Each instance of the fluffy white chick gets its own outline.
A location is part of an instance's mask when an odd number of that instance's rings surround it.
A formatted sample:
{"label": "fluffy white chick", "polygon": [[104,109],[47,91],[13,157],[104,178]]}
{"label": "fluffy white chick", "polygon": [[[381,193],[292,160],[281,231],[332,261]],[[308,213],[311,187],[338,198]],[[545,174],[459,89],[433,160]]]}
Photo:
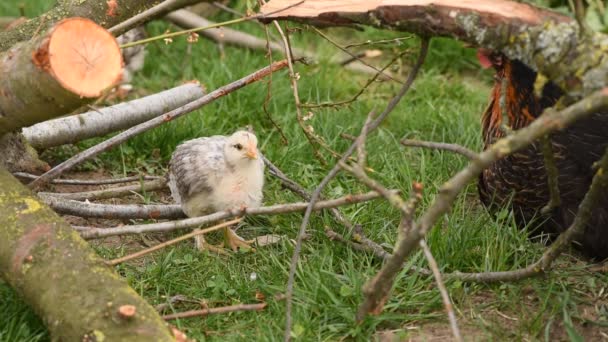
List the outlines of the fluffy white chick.
{"label": "fluffy white chick", "polygon": [[[263,198],[264,172],[264,164],[257,147],[257,139],[254,134],[244,131],[238,131],[230,136],[214,136],[195,139],[184,142],[177,147],[171,158],[169,169],[169,184],[173,198],[182,208],[185,214],[189,217],[199,216],[223,210],[240,209],[244,207],[260,207]],[[225,243],[234,250],[240,247],[249,247],[249,243],[241,238],[229,228],[225,228]],[[195,238],[196,247],[201,250],[214,248],[206,243],[202,234]]]}

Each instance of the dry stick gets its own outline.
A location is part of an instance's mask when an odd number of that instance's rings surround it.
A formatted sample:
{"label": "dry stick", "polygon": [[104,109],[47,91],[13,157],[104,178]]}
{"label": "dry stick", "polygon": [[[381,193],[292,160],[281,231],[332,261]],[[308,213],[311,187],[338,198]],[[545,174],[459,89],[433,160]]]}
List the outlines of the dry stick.
{"label": "dry stick", "polygon": [[525,268],[512,271],[476,273],[467,273],[455,272],[445,276],[449,279],[456,279],[464,281],[490,282],[519,280],[543,274],[552,268],[552,264],[559,255],[570,245],[573,240],[583,232],[602,194],[608,190],[608,149],[598,163],[599,167],[594,176],[589,189],[579,206],[577,214],[570,227],[559,236],[543,254],[539,260]]}
{"label": "dry stick", "polygon": [[402,52],[396,56],[388,63],[384,67],[374,74],[358,92],[351,98],[347,100],[340,101],[334,102],[326,102],[315,104],[311,104],[307,103],[301,104],[301,108],[312,108],[335,107],[349,104],[357,100],[365,91],[382,73],[392,65],[406,53],[407,53],[407,50]]}
{"label": "dry stick", "polygon": [[146,44],[151,42],[164,39],[171,38],[182,35],[210,29],[234,24],[263,18],[268,15],[275,14],[300,5],[306,1],[303,0],[298,2],[275,11],[269,13],[263,14],[259,14],[247,17],[240,18],[218,23],[206,26],[200,27],[169,33],[167,33],[156,36],[133,42],[119,46],[122,48],[126,48],[142,44]]}
{"label": "dry stick", "polygon": [[[331,208],[330,212],[338,222],[344,225],[352,236],[353,241],[345,239],[342,235],[334,231],[328,227],[326,227],[325,231],[328,238],[345,243],[354,249],[362,251],[370,252],[383,261],[391,255],[385,251],[380,245],[365,237],[363,233],[360,225],[355,225],[346,218],[338,208]],[[283,186],[287,188],[305,200],[309,201],[311,197],[311,194],[299,184],[289,178],[275,165],[264,156],[264,161],[271,174],[276,177],[282,182]]]}
{"label": "dry stick", "polygon": [[155,191],[163,189],[167,186],[165,177],[151,181],[138,184],[119,187],[113,187],[105,189],[90,191],[66,193],[41,192],[37,194],[40,196],[49,197],[56,197],[64,199],[77,200],[93,200],[113,198],[127,196],[131,195],[139,191]]}
{"label": "dry stick", "polygon": [[243,219],[240,218],[222,223],[205,229],[197,230],[174,239],[167,241],[151,247],[128,255],[108,261],[105,263],[112,266],[134,259],[138,258],[150,253],[166,247],[188,239],[198,235],[204,234],[224,228],[240,222]]}
{"label": "dry stick", "polygon": [[134,204],[118,205],[90,203],[61,198],[56,196],[45,196],[39,194],[41,200],[59,214],[83,217],[90,217],[112,219],[177,219],[186,217],[180,205],[140,205]]}
{"label": "dry stick", "polygon": [[456,341],[463,341],[457,321],[450,298],[449,294],[442,279],[441,273],[439,269],[438,265],[430,249],[426,243],[424,239],[421,239],[419,244],[423,251],[429,265],[433,273],[436,282],[438,287],[449,319],[452,332]]}
{"label": "dry stick", "polygon": [[260,303],[256,304],[241,304],[223,307],[197,310],[193,310],[184,312],[166,315],[161,317],[165,320],[171,320],[181,318],[187,318],[192,317],[205,316],[213,314],[220,314],[232,312],[243,311],[259,311],[264,309],[267,305],[267,303]]}
{"label": "dry stick", "polygon": [[406,37],[400,37],[392,39],[386,39],[374,41],[368,41],[361,43],[357,43],[351,44],[344,46],[345,49],[362,46],[373,45],[380,44],[399,43],[400,41],[412,39],[414,37],[412,36],[408,36]]}
{"label": "dry stick", "polygon": [[477,158],[477,153],[463,146],[457,144],[427,141],[404,139],[399,142],[404,146],[411,147],[417,147],[433,149],[444,150],[462,155],[471,160]]}
{"label": "dry stick", "polygon": [[561,205],[561,201],[558,178],[559,172],[557,168],[551,140],[550,136],[546,136],[541,139],[541,149],[544,159],[544,164],[546,172],[550,198],[548,203],[541,210],[541,214],[548,214],[555,208],[559,207]]}
{"label": "dry stick", "polygon": [[[608,105],[608,88],[605,88],[559,112],[549,109],[529,125],[501,139],[470,161],[468,165],[449,180],[443,184],[433,202],[420,218],[404,239],[399,242],[393,255],[385,265],[391,264],[398,266],[393,270],[395,274],[400,270],[408,255],[417,247],[419,242],[435,224],[438,219],[449,211],[453,202],[462,189],[479,176],[482,171],[496,161],[527,146],[539,138],[559,129],[563,129],[577,120],[589,115]],[[393,280],[385,280],[381,282],[372,282],[384,272],[384,268],[371,280],[369,292],[374,292],[374,296],[367,296],[359,308],[359,317],[363,316],[382,303],[387,297],[392,286]],[[520,279],[529,276],[528,270],[518,270],[511,273],[495,272],[491,276],[474,274],[468,280],[475,280],[480,277],[492,281]],[[558,239],[563,247],[566,232]],[[578,214],[574,222],[579,224],[580,219]],[[554,246],[549,249],[553,250]]]}
{"label": "dry stick", "polygon": [[[119,178],[97,179],[89,179],[85,180],[81,179],[55,179],[50,182],[51,184],[72,185],[76,185],[80,186],[84,185],[88,185],[92,186],[97,185],[103,185],[123,183],[145,180],[154,180],[161,179],[161,176],[154,176],[143,175],[139,176],[132,176]],[[32,174],[23,172],[16,172],[12,174],[19,178],[29,179],[32,180],[37,178],[40,176]]]}
{"label": "dry stick", "polygon": [[[268,105],[271,99],[272,93],[271,91],[272,87],[272,74],[267,83],[267,91],[265,99],[262,107],[264,112],[271,123],[277,130],[279,132],[282,141],[284,145],[288,145],[289,142],[283,130],[273,118],[268,108]],[[272,55],[271,42],[269,30],[267,25],[264,25],[264,27],[266,38],[266,47],[269,63],[272,64],[273,60]]]}
{"label": "dry stick", "polygon": [[[286,294],[286,322],[284,334],[284,340],[289,342],[291,334],[292,317],[291,317],[293,289],[296,268],[301,250],[303,238],[311,215],[314,204],[318,201],[322,191],[329,182],[338,174],[341,168],[338,162],[324,178],[311,195],[311,199],[305,213],[297,236],[295,249],[291,259],[289,275]],[[394,109],[401,99],[408,91],[413,83],[425,59],[428,49],[429,42],[428,38],[422,38],[420,53],[416,63],[410,72],[406,81],[396,96],[392,98],[386,108],[369,126],[368,132],[371,132],[379,126],[388,115]],[[358,137],[356,141],[346,150],[340,160],[341,162],[345,162],[354,152],[361,137]]]}
{"label": "dry stick", "polygon": [[229,84],[219,88],[208,94],[181,107],[175,109],[167,113],[128,129],[105,141],[82,152],[70,158],[42,175],[28,185],[31,188],[36,188],[50,181],[76,165],[95,156],[100,153],[120,144],[134,136],[149,130],[198,109],[207,104],[234,91],[259,80],[268,75],[287,66],[287,60],[282,60]]}
{"label": "dry stick", "polygon": [[281,27],[277,21],[272,21],[282,39],[286,58],[287,58],[290,75],[290,79],[296,110],[296,119],[298,123],[310,144],[313,149],[313,152],[316,158],[324,165],[326,165],[326,161],[319,151],[317,144],[321,146],[320,139],[312,131],[311,126],[306,126],[301,110],[301,105],[299,97],[298,86],[297,80],[299,79],[299,74],[296,74],[294,70],[291,51],[291,47],[288,40]]}
{"label": "dry stick", "polygon": [[384,72],[384,71],[377,68],[364,61],[359,57],[346,49],[333,40],[328,36],[318,29],[312,26],[308,26],[311,28],[319,35],[326,40],[339,49],[360,62],[366,66],[371,68],[375,70],[376,72],[380,73],[384,76],[400,84],[403,84],[403,82],[392,77]]}
{"label": "dry stick", "polygon": [[[90,228],[80,234],[85,239],[91,239],[102,238],[112,236],[137,234],[153,232],[164,232],[195,227],[214,223],[226,219],[242,216],[265,215],[273,215],[300,212],[306,210],[309,206],[309,202],[297,202],[295,203],[283,204],[254,208],[247,208],[243,210],[228,210],[218,212],[204,216],[172,221],[150,224],[122,226],[111,228]],[[368,193],[353,195],[348,195],[338,198],[319,202],[314,206],[313,210],[327,209],[344,205],[354,204],[375,199],[381,196],[375,192],[368,192]]]}

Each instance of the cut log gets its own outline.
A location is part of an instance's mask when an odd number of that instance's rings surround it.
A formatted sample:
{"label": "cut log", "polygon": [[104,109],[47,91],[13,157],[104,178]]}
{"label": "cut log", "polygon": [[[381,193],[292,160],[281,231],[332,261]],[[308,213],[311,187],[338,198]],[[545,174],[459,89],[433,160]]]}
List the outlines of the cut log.
{"label": "cut log", "polygon": [[[50,209],[44,205],[28,190],[5,170],[0,168],[0,255],[0,274],[25,300],[44,321],[54,341],[174,341],[169,329],[153,308],[128,286],[127,282],[116,274],[90,247],[77,233]],[[121,316],[121,309],[126,306],[134,308],[133,314],[128,317]]]}
{"label": "cut log", "polygon": [[[260,21],[267,22],[274,20],[291,20],[324,26],[355,26],[359,24],[417,33],[426,36],[449,36],[479,46],[502,52],[511,59],[518,59],[557,83],[563,89],[568,89],[570,97],[564,105],[604,87],[608,73],[608,41],[608,35],[589,31],[587,36],[580,35],[578,25],[573,19],[552,11],[513,1],[499,0],[377,0],[373,1],[359,0],[338,0],[332,1],[308,0],[294,7],[289,6],[298,4],[299,0],[271,0],[261,7],[261,14],[268,14]],[[288,9],[273,14],[284,7]]]}
{"label": "cut log", "polygon": [[127,1],[121,0],[63,0],[57,1],[57,5],[47,12],[35,18],[30,19],[23,23],[11,29],[4,32],[0,32],[0,51],[6,51],[18,42],[29,40],[41,32],[45,32],[61,20],[71,17],[81,17],[90,19],[107,29],[115,25],[124,21],[138,13],[157,4],[161,0],[131,0]]}
{"label": "cut log", "polygon": [[67,113],[101,95],[103,91],[119,81],[122,71],[122,59],[119,47],[112,35],[104,29],[88,19],[80,18],[69,18],[60,22],[48,32],[30,41],[18,44],[8,51],[0,55],[0,130],[0,136],[8,132]]}
{"label": "cut log", "polygon": [[204,92],[201,86],[197,83],[192,82],[153,95],[84,113],[42,122],[22,130],[23,134],[27,140],[33,147],[42,149],[76,142],[95,137],[103,136],[109,133],[129,128],[160,115],[166,112],[182,106],[203,96]]}

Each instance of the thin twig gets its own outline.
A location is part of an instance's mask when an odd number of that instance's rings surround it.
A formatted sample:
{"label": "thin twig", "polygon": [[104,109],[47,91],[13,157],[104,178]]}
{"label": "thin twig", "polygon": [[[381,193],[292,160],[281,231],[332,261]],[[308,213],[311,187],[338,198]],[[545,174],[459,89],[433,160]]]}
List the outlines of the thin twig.
{"label": "thin twig", "polygon": [[[182,229],[193,228],[198,226],[207,225],[226,219],[243,216],[266,215],[275,215],[305,211],[309,207],[309,202],[297,202],[295,203],[281,204],[263,207],[221,211],[208,215],[180,220],[149,224],[123,226],[111,228],[92,228],[82,233],[81,236],[86,239],[91,239],[102,238],[111,236],[137,234],[153,232],[164,232]],[[312,210],[318,210],[359,203],[375,199],[381,196],[375,192],[369,192],[363,194],[343,196],[335,199],[317,202]]]}
{"label": "thin twig", "polygon": [[112,27],[108,31],[117,36],[151,20],[162,16],[172,11],[200,2],[200,0],[164,0],[158,4]]}
{"label": "thin twig", "polygon": [[[103,185],[123,183],[145,180],[156,180],[164,177],[158,176],[154,176],[142,175],[140,176],[134,176],[118,178],[98,179],[55,179],[50,182],[51,184],[72,185],[76,185],[80,186],[85,185]],[[23,172],[16,172],[12,174],[19,178],[27,179],[32,180],[37,178],[40,176],[32,174]]]}
{"label": "thin twig", "polygon": [[159,244],[143,250],[118,258],[106,262],[107,265],[114,266],[124,262],[138,258],[150,253],[161,249],[166,247],[199,235],[208,233],[214,231],[236,224],[242,220],[240,218],[229,221],[207,228],[199,230],[198,229],[190,233],[168,241]]}
{"label": "thin twig", "polygon": [[293,4],[285,7],[276,11],[270,13],[254,15],[252,16],[239,18],[206,26],[198,27],[190,29],[175,32],[167,33],[137,41],[128,43],[120,46],[122,49],[142,44],[146,44],[155,41],[161,40],[191,33],[210,29],[239,23],[263,18],[266,16],[287,10],[288,9],[298,6],[306,1],[303,0]]}
{"label": "thin twig", "polygon": [[438,265],[432,253],[425,240],[421,239],[419,243],[423,251],[429,265],[429,266],[433,273],[436,282],[440,292],[450,323],[450,324],[455,341],[463,341],[457,321],[450,298],[449,294],[442,279],[441,273],[439,269]]}
{"label": "thin twig", "polygon": [[[303,238],[314,206],[326,185],[338,174],[341,168],[338,162],[335,165],[317,187],[312,194],[310,202],[307,208],[299,230],[293,255],[291,260],[286,295],[286,321],[284,335],[284,340],[289,342],[291,335],[291,331],[292,319],[291,315],[292,309],[292,299],[296,268],[301,250]],[[429,40],[426,38],[422,38],[420,53],[416,63],[411,70],[405,83],[396,96],[392,98],[384,111],[373,121],[369,127],[368,132],[371,132],[377,128],[397,105],[403,96],[407,93],[414,81],[426,57],[428,50]],[[360,138],[359,137],[345,152],[340,160],[343,163],[352,155],[359,143]]]}
{"label": "thin twig", "polygon": [[58,165],[42,175],[28,185],[31,188],[36,188],[50,181],[76,165],[95,156],[100,153],[120,144],[134,136],[149,130],[198,109],[207,104],[234,91],[259,80],[287,66],[287,60],[282,60],[259,70],[245,77],[219,88],[208,94],[185,105],[160,116],[154,118],[126,130],[101,143],[81,152]]}
{"label": "thin twig", "polygon": [[366,66],[373,69],[378,73],[380,73],[384,76],[391,80],[400,84],[403,84],[403,82],[399,80],[395,79],[395,78],[374,66],[366,62],[336,42],[328,36],[318,29],[313,26],[309,26],[310,28],[323,38],[339,49]]}
{"label": "thin twig", "polygon": [[549,214],[553,209],[557,208],[561,205],[561,201],[558,178],[559,174],[556,163],[551,139],[549,136],[545,136],[540,140],[542,154],[543,152],[545,170],[546,172],[550,198],[548,203],[541,209],[541,214]]}
{"label": "thin twig", "polygon": [[[465,167],[443,185],[431,204],[408,233],[405,239],[399,242],[397,248],[393,255],[385,265],[394,262],[401,266],[409,254],[417,247],[419,242],[434,226],[437,220],[448,212],[461,190],[465,187],[485,169],[497,160],[515,152],[529,145],[536,140],[557,130],[562,130],[574,122],[594,113],[608,105],[608,88],[595,93],[559,112],[549,109],[529,125],[501,139],[481,153]],[[591,214],[591,208],[596,197],[603,191],[600,186],[594,184],[601,182],[600,178],[608,177],[598,172],[594,178],[591,188],[580,206],[579,212],[570,228],[558,238],[556,242],[547,250],[539,262],[524,269],[511,272],[493,272],[493,279],[481,274],[466,275],[455,273],[452,277],[472,281],[482,279],[489,281],[511,280],[515,277],[522,278],[540,273],[550,265],[556,256],[574,237],[579,230],[584,228],[586,222]],[[375,292],[375,297],[385,300],[392,286],[392,281],[384,281],[384,286]],[[372,312],[368,308],[374,308],[373,303],[369,303],[367,299],[360,307],[360,313]],[[600,170],[604,167],[608,168],[608,156],[604,155]],[[377,279],[379,273],[372,279]]]}
{"label": "thin twig", "polygon": [[456,279],[464,281],[487,282],[510,281],[520,280],[543,274],[549,271],[557,257],[571,244],[573,240],[583,232],[592,215],[593,210],[599,202],[600,196],[608,190],[608,153],[608,149],[598,163],[599,166],[593,178],[590,188],[581,202],[574,220],[568,229],[561,234],[551,246],[547,248],[539,260],[525,268],[511,271],[497,272],[471,273],[466,273],[456,272],[446,275],[446,279]]}
{"label": "thin twig", "polygon": [[[380,245],[366,237],[365,236],[360,225],[355,225],[346,218],[338,208],[330,208],[330,212],[338,222],[344,225],[348,230],[351,235],[352,241],[348,241],[340,234],[334,231],[330,228],[326,226],[326,235],[331,239],[345,243],[354,249],[362,251],[367,251],[372,253],[378,258],[382,260],[386,259],[390,254],[383,249]],[[284,186],[305,200],[309,201],[311,197],[311,194],[299,184],[289,178],[275,165],[271,161],[264,157],[264,160],[270,173],[281,181]],[[324,199],[322,195],[320,199]]]}
{"label": "thin twig", "polygon": [[[271,123],[278,131],[282,141],[284,145],[288,145],[288,140],[285,134],[282,129],[278,124],[273,118],[268,108],[268,105],[270,101],[272,93],[271,94],[272,82],[272,75],[270,75],[267,84],[267,93],[262,106],[264,112]],[[269,30],[267,25],[264,25],[264,27],[266,38],[266,45],[269,64],[272,64],[273,60],[272,55],[271,43]]]}
{"label": "thin twig", "polygon": [[382,44],[399,43],[402,41],[411,39],[415,36],[408,36],[406,37],[400,37],[392,39],[385,39],[374,41],[368,41],[360,43],[349,44],[343,47],[346,49],[354,47]]}
{"label": "thin twig", "polygon": [[194,317],[205,316],[213,314],[220,314],[241,311],[259,311],[264,309],[267,305],[267,303],[260,303],[256,304],[241,304],[223,307],[215,308],[211,308],[198,310],[194,310],[178,313],[161,316],[165,320],[172,320],[182,318],[187,318]]}
{"label": "thin twig", "polygon": [[301,104],[301,108],[314,108],[335,107],[349,104],[355,102],[365,91],[370,85],[374,83],[379,76],[405,54],[409,51],[405,50],[397,55],[378,72],[375,73],[374,76],[367,80],[366,84],[350,99],[334,102],[326,102],[315,104],[311,104],[307,103]]}
{"label": "thin twig", "polygon": [[272,21],[275,27],[282,38],[282,39],[290,73],[290,79],[296,110],[296,119],[298,123],[313,149],[313,152],[316,158],[324,165],[327,163],[316,145],[320,145],[320,138],[316,136],[312,130],[312,126],[306,124],[303,116],[301,112],[301,105],[299,97],[298,86],[297,82],[300,76],[294,70],[290,45],[287,37],[277,21]]}
{"label": "thin twig", "polygon": [[450,151],[464,156],[470,160],[477,158],[477,153],[463,146],[457,144],[427,141],[404,139],[399,142],[404,146],[411,147],[417,147]]}
{"label": "thin twig", "polygon": [[167,187],[166,180],[165,178],[161,178],[152,181],[144,182],[140,184],[130,185],[118,187],[113,187],[105,189],[91,191],[63,193],[40,192],[38,195],[48,197],[56,197],[64,199],[77,200],[93,200],[113,198],[128,196],[140,191],[142,192],[147,191],[154,191],[161,190]]}

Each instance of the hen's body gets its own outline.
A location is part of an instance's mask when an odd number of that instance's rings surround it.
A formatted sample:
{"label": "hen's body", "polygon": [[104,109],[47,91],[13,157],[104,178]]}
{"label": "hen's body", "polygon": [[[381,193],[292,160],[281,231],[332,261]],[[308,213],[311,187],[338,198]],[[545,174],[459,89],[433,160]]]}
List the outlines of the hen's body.
{"label": "hen's body", "polygon": [[[541,215],[539,210],[549,203],[549,193],[543,155],[541,151],[539,142],[498,161],[480,175],[479,190],[481,200],[491,211],[501,208],[510,203],[515,216],[516,223],[521,229],[529,225],[534,235],[542,232],[554,237],[568,228],[576,215],[579,205],[590,185],[594,174],[593,163],[599,159],[608,145],[608,112],[601,112],[579,121],[565,130],[553,134],[551,140],[557,168],[561,205],[546,215]],[[503,78],[507,83],[505,101],[509,125],[513,130],[525,127],[541,114],[544,109],[553,105],[562,94],[560,89],[553,83],[546,84],[540,97],[536,96],[534,92],[536,73],[519,61],[511,61],[501,56],[494,65],[497,71],[495,84],[490,103],[482,119],[482,125],[485,149],[504,134],[501,126],[502,114],[500,99]],[[606,192],[594,210],[591,220],[584,231],[584,235],[578,238],[576,244],[583,253],[593,258],[604,259],[608,257],[608,192]]]}

